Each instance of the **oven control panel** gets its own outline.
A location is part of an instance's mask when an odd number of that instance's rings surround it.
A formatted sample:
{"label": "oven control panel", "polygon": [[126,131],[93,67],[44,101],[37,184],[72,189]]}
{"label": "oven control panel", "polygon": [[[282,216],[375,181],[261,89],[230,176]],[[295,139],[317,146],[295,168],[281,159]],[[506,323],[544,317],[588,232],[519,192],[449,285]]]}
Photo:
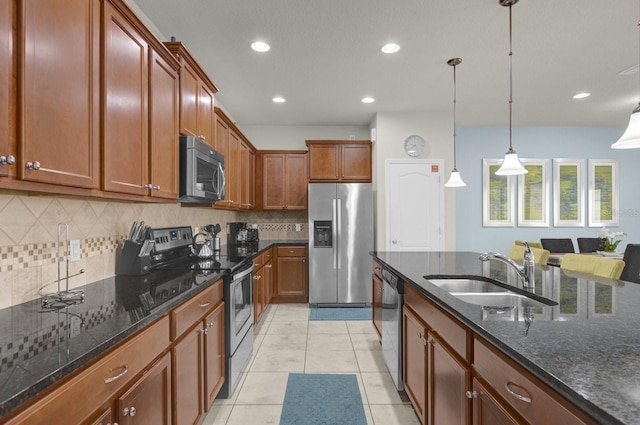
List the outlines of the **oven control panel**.
{"label": "oven control panel", "polygon": [[182,226],[184,227],[161,228],[151,229],[151,238],[155,243],[155,252],[162,252],[173,249],[191,245],[193,241],[192,228],[189,226]]}

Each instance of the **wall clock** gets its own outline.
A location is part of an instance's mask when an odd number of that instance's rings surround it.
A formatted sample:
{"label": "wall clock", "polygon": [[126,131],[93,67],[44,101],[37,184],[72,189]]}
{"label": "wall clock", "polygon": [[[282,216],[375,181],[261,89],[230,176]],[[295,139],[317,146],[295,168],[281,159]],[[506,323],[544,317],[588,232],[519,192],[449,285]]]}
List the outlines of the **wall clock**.
{"label": "wall clock", "polygon": [[413,157],[417,157],[423,154],[425,148],[426,142],[422,137],[415,135],[411,135],[406,138],[404,142],[404,147],[405,151],[409,156]]}

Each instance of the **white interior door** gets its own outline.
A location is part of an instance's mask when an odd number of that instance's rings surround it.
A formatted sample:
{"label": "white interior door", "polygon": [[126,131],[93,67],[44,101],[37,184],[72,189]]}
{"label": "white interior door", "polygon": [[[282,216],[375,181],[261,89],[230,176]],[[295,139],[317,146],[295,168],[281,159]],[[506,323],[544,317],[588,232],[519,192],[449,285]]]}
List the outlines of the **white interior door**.
{"label": "white interior door", "polygon": [[386,163],[386,185],[387,249],[391,251],[425,251],[442,250],[444,237],[443,230],[443,208],[444,196],[442,178],[443,161],[430,159],[422,160],[398,160],[388,159]]}

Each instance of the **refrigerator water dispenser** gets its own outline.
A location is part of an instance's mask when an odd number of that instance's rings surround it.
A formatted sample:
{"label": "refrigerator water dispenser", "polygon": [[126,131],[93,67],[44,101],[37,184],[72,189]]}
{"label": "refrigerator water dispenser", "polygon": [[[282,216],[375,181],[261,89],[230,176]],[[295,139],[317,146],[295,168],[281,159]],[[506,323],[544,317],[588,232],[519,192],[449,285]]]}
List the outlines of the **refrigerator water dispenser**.
{"label": "refrigerator water dispenser", "polygon": [[314,229],[314,247],[332,247],[332,221],[324,221],[316,220],[313,227]]}

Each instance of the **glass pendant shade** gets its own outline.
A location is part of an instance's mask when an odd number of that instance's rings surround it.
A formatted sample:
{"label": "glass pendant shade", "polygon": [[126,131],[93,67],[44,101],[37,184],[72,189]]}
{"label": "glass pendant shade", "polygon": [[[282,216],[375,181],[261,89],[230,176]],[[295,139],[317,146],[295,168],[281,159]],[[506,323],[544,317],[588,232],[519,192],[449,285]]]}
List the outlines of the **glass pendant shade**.
{"label": "glass pendant shade", "polygon": [[458,170],[454,168],[451,172],[449,179],[445,184],[445,187],[462,187],[466,186],[466,185],[462,179]]}
{"label": "glass pendant shade", "polygon": [[625,149],[640,148],[640,103],[637,108],[631,114],[628,126],[626,130],[623,134],[618,141],[612,144],[611,148],[616,149]]}
{"label": "glass pendant shade", "polygon": [[497,175],[502,175],[506,176],[527,174],[528,170],[524,168],[520,161],[519,161],[517,153],[513,149],[509,149],[509,151],[505,154],[505,158],[501,166],[495,173]]}

